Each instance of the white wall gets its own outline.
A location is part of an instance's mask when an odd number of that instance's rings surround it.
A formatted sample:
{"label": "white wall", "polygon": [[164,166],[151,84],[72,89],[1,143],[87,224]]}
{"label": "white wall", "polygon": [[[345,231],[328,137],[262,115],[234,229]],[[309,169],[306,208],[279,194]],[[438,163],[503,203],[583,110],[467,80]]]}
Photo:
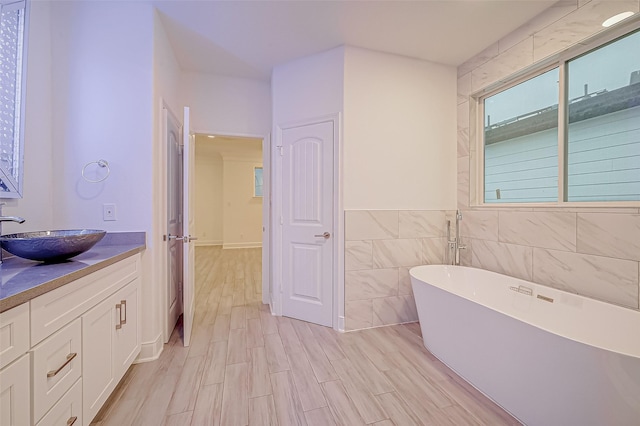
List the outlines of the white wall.
{"label": "white wall", "polygon": [[334,113],[343,113],[343,185],[345,210],[376,209],[438,210],[455,208],[456,174],[456,154],[454,141],[456,137],[456,68],[419,60],[347,46],[290,62],[275,68],[272,77],[273,109],[274,124],[279,125]]}
{"label": "white wall", "polygon": [[448,66],[351,47],[345,49],[344,94],[344,210],[438,210],[454,209],[456,202],[456,69]]}
{"label": "white wall", "polygon": [[[81,2],[51,2],[53,104],[52,108],[53,162],[53,226],[63,228],[96,227],[110,231],[145,231],[147,235],[147,250],[143,252],[142,279],[142,332],[143,352],[149,342],[156,342],[161,331],[159,286],[155,285],[158,268],[154,264],[154,251],[158,242],[153,232],[153,103],[154,10],[151,4],[144,2]],[[81,178],[83,165],[99,159],[108,160],[111,170],[111,176],[102,183],[88,183]],[[102,203],[116,203],[117,221],[102,221]],[[151,352],[160,350],[162,346],[157,344]]]}
{"label": "white wall", "polygon": [[223,155],[223,248],[258,247],[262,244],[262,197],[254,197],[254,176],[253,171],[255,167],[262,167],[262,158],[248,158],[228,157]]}
{"label": "white wall", "polygon": [[219,245],[223,243],[223,166],[222,157],[218,154],[202,148],[202,144],[196,141],[195,172],[195,225],[198,238],[197,245]]}
{"label": "white wall", "polygon": [[28,39],[29,41],[26,84],[27,90],[26,98],[24,172],[23,199],[4,199],[3,214],[20,216],[26,219],[26,223],[20,224],[5,221],[2,227],[3,233],[34,231],[53,228],[53,211],[56,207],[53,203],[52,144],[51,146],[52,112],[51,44],[50,2],[32,2]]}
{"label": "white wall", "polygon": [[344,47],[340,47],[328,51],[294,61],[275,67],[272,74],[273,124],[279,125],[342,112],[343,104]]}
{"label": "white wall", "polygon": [[[150,231],[152,212],[152,104],[153,7],[149,4],[140,2],[52,2],[53,110],[54,222],[57,226],[101,228],[110,231]],[[111,170],[110,178],[99,184],[88,183],[81,178],[81,170],[85,164],[100,159],[108,160]],[[107,222],[102,221],[102,203],[117,203],[117,221]]]}
{"label": "white wall", "polygon": [[191,131],[198,133],[213,133],[221,135],[254,136],[263,136],[269,134],[271,127],[271,101],[270,86],[268,82],[191,72],[183,72],[182,77],[181,89],[183,93],[183,103],[191,108]]}
{"label": "white wall", "polygon": [[182,72],[171,46],[168,36],[157,11],[154,12],[153,69],[154,93],[154,99],[158,100],[162,99],[168,108],[181,120],[183,101],[180,87]]}

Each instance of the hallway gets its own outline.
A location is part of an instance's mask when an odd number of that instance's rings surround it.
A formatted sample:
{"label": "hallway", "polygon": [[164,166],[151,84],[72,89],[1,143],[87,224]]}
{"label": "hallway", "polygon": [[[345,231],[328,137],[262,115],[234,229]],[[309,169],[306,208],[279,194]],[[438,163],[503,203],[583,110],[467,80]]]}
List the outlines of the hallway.
{"label": "hallway", "polygon": [[382,426],[433,425],[519,425],[517,421],[457,376],[424,348],[417,323],[340,334],[328,328],[284,317],[273,317],[261,302],[261,249],[224,250],[205,246],[196,249],[196,314],[191,347],[182,347],[179,323],[158,361],[132,366],[92,424],[97,426],[158,425],[273,425],[348,426],[370,424]]}

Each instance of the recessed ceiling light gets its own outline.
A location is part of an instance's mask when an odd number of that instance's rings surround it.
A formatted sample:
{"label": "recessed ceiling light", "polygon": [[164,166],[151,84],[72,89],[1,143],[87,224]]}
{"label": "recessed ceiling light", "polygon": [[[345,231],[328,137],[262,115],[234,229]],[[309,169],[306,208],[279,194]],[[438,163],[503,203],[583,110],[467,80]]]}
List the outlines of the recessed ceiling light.
{"label": "recessed ceiling light", "polygon": [[616,24],[625,19],[633,15],[635,13],[631,11],[627,11],[627,12],[620,13],[605,20],[602,24],[603,27],[609,27]]}
{"label": "recessed ceiling light", "polygon": [[213,135],[208,135],[207,137],[212,139],[216,137]]}

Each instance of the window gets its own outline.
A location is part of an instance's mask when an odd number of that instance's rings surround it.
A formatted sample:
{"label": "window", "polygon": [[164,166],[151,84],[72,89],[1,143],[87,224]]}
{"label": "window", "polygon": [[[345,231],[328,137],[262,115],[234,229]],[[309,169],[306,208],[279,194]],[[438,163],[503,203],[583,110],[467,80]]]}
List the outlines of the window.
{"label": "window", "polygon": [[482,197],[485,204],[514,203],[545,203],[623,201],[640,201],[640,30],[636,30],[612,41],[564,59],[548,63],[534,74],[477,98],[483,122],[481,132],[483,147]]}
{"label": "window", "polygon": [[632,34],[567,62],[568,116],[567,160],[567,201],[618,200],[640,200],[640,30]]}
{"label": "window", "polygon": [[25,92],[24,71],[26,48],[25,34],[26,18],[26,1],[0,0],[0,151],[0,198],[15,198],[21,196],[22,156],[24,131],[24,98]]}
{"label": "window", "polygon": [[556,201],[558,192],[558,67],[485,99],[484,104],[485,184],[485,194],[484,198],[486,203],[510,202],[533,202]]}
{"label": "window", "polygon": [[254,197],[263,197],[263,168],[261,167],[254,167]]}

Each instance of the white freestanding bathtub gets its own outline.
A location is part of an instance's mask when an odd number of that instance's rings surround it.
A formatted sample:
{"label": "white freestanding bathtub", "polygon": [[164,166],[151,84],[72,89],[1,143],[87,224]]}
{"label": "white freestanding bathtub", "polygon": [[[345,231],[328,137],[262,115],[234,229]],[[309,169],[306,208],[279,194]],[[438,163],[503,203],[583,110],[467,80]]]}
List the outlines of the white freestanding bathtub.
{"label": "white freestanding bathtub", "polygon": [[462,377],[526,425],[535,426],[640,426],[640,312],[480,269],[443,265],[412,267],[410,274],[425,347]]}

